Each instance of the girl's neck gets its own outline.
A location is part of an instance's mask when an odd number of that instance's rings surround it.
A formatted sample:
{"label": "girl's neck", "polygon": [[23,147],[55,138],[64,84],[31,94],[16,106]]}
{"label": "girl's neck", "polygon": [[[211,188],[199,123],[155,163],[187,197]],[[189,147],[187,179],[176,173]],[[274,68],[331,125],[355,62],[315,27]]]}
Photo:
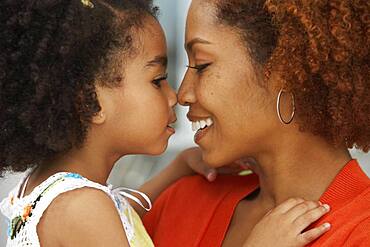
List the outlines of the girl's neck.
{"label": "girl's neck", "polygon": [[66,155],[61,156],[45,165],[43,171],[44,173],[51,174],[58,172],[70,172],[79,174],[84,177],[92,181],[96,182],[100,184],[105,185],[115,162],[104,157],[99,155],[98,153],[90,153],[83,150],[76,151],[70,152]]}
{"label": "girl's neck", "polygon": [[110,148],[102,143],[97,146],[97,142],[88,142],[89,138],[81,149],[74,149],[63,155],[56,157],[52,160],[47,161],[35,171],[31,178],[35,177],[36,180],[41,181],[58,172],[68,172],[77,173],[86,178],[99,184],[106,185],[107,180],[114,165],[121,156],[116,154],[110,153]]}
{"label": "girl's neck", "polygon": [[300,135],[286,136],[282,139],[280,138],[275,146],[270,147],[270,151],[260,153],[256,156],[257,164],[252,165],[252,169],[259,175],[261,191],[259,198],[271,206],[275,206],[292,197],[300,197],[309,200],[318,200],[328,187],[335,177],[351,158],[350,154],[345,147],[335,148],[327,143],[319,137],[301,133]]}

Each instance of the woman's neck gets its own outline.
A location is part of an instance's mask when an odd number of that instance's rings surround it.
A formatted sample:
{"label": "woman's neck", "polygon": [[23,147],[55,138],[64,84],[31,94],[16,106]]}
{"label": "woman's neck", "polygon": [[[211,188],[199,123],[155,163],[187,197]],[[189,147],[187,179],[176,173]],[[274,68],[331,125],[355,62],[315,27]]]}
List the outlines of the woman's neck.
{"label": "woman's neck", "polygon": [[274,146],[270,147],[271,151],[263,152],[255,156],[258,161],[256,165],[252,165],[252,169],[259,175],[261,191],[259,197],[268,204],[275,206],[292,197],[300,197],[309,200],[318,200],[328,187],[335,177],[351,158],[350,154],[346,148],[334,148],[318,137],[307,134],[300,133],[299,135],[286,136],[282,139]]}

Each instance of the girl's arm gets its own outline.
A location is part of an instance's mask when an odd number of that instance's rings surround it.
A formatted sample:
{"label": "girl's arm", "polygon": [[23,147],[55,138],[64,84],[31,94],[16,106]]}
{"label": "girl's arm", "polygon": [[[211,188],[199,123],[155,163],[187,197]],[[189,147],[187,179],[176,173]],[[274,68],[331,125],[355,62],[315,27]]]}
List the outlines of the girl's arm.
{"label": "girl's arm", "polygon": [[[184,176],[188,176],[196,174],[200,174],[206,177],[209,181],[213,181],[216,177],[218,173],[225,173],[230,174],[237,173],[241,171],[240,164],[233,166],[231,165],[226,168],[222,168],[217,170],[209,168],[206,163],[203,162],[201,150],[197,147],[187,149],[182,152],[164,169],[158,174],[144,184],[139,190],[149,196],[149,197],[153,203],[159,195],[163,191],[173,183]],[[140,216],[144,216],[145,210],[136,204],[136,203],[132,203],[132,205],[137,212]]]}
{"label": "girl's arm", "polygon": [[[174,160],[157,175],[152,178],[142,185],[139,190],[144,193],[149,197],[153,203],[159,195],[163,191],[173,183],[179,179],[185,176],[195,175],[195,171],[191,169],[188,164],[190,160],[190,162],[201,162],[201,154],[193,149],[187,149],[179,154]],[[137,205],[138,204],[133,203],[132,205],[141,218],[144,214],[145,210]]]}

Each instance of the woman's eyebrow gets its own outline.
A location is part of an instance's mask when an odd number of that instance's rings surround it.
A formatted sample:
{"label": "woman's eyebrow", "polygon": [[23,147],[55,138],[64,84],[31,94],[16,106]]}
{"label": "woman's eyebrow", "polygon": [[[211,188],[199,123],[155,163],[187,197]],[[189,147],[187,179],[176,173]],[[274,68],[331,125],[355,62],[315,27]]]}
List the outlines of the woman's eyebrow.
{"label": "woman's eyebrow", "polygon": [[185,44],[185,48],[187,51],[191,51],[193,46],[198,43],[203,44],[212,44],[212,43],[206,40],[202,39],[198,37],[196,37]]}

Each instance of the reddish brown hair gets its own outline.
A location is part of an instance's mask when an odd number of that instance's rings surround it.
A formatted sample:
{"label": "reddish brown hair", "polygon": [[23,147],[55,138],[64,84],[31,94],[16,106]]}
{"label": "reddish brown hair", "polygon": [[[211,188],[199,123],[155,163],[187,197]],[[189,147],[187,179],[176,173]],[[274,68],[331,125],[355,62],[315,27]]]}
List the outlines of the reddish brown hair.
{"label": "reddish brown hair", "polygon": [[281,79],[281,86],[295,94],[297,119],[301,129],[322,136],[334,145],[345,145],[349,148],[356,147],[368,152],[370,145],[370,98],[369,71],[370,21],[369,16],[370,2],[365,0],[317,0],[313,1],[305,0],[216,0],[217,17],[220,22],[235,28],[241,33],[249,52],[255,63],[261,65],[264,69],[267,77],[272,73],[277,73]]}

